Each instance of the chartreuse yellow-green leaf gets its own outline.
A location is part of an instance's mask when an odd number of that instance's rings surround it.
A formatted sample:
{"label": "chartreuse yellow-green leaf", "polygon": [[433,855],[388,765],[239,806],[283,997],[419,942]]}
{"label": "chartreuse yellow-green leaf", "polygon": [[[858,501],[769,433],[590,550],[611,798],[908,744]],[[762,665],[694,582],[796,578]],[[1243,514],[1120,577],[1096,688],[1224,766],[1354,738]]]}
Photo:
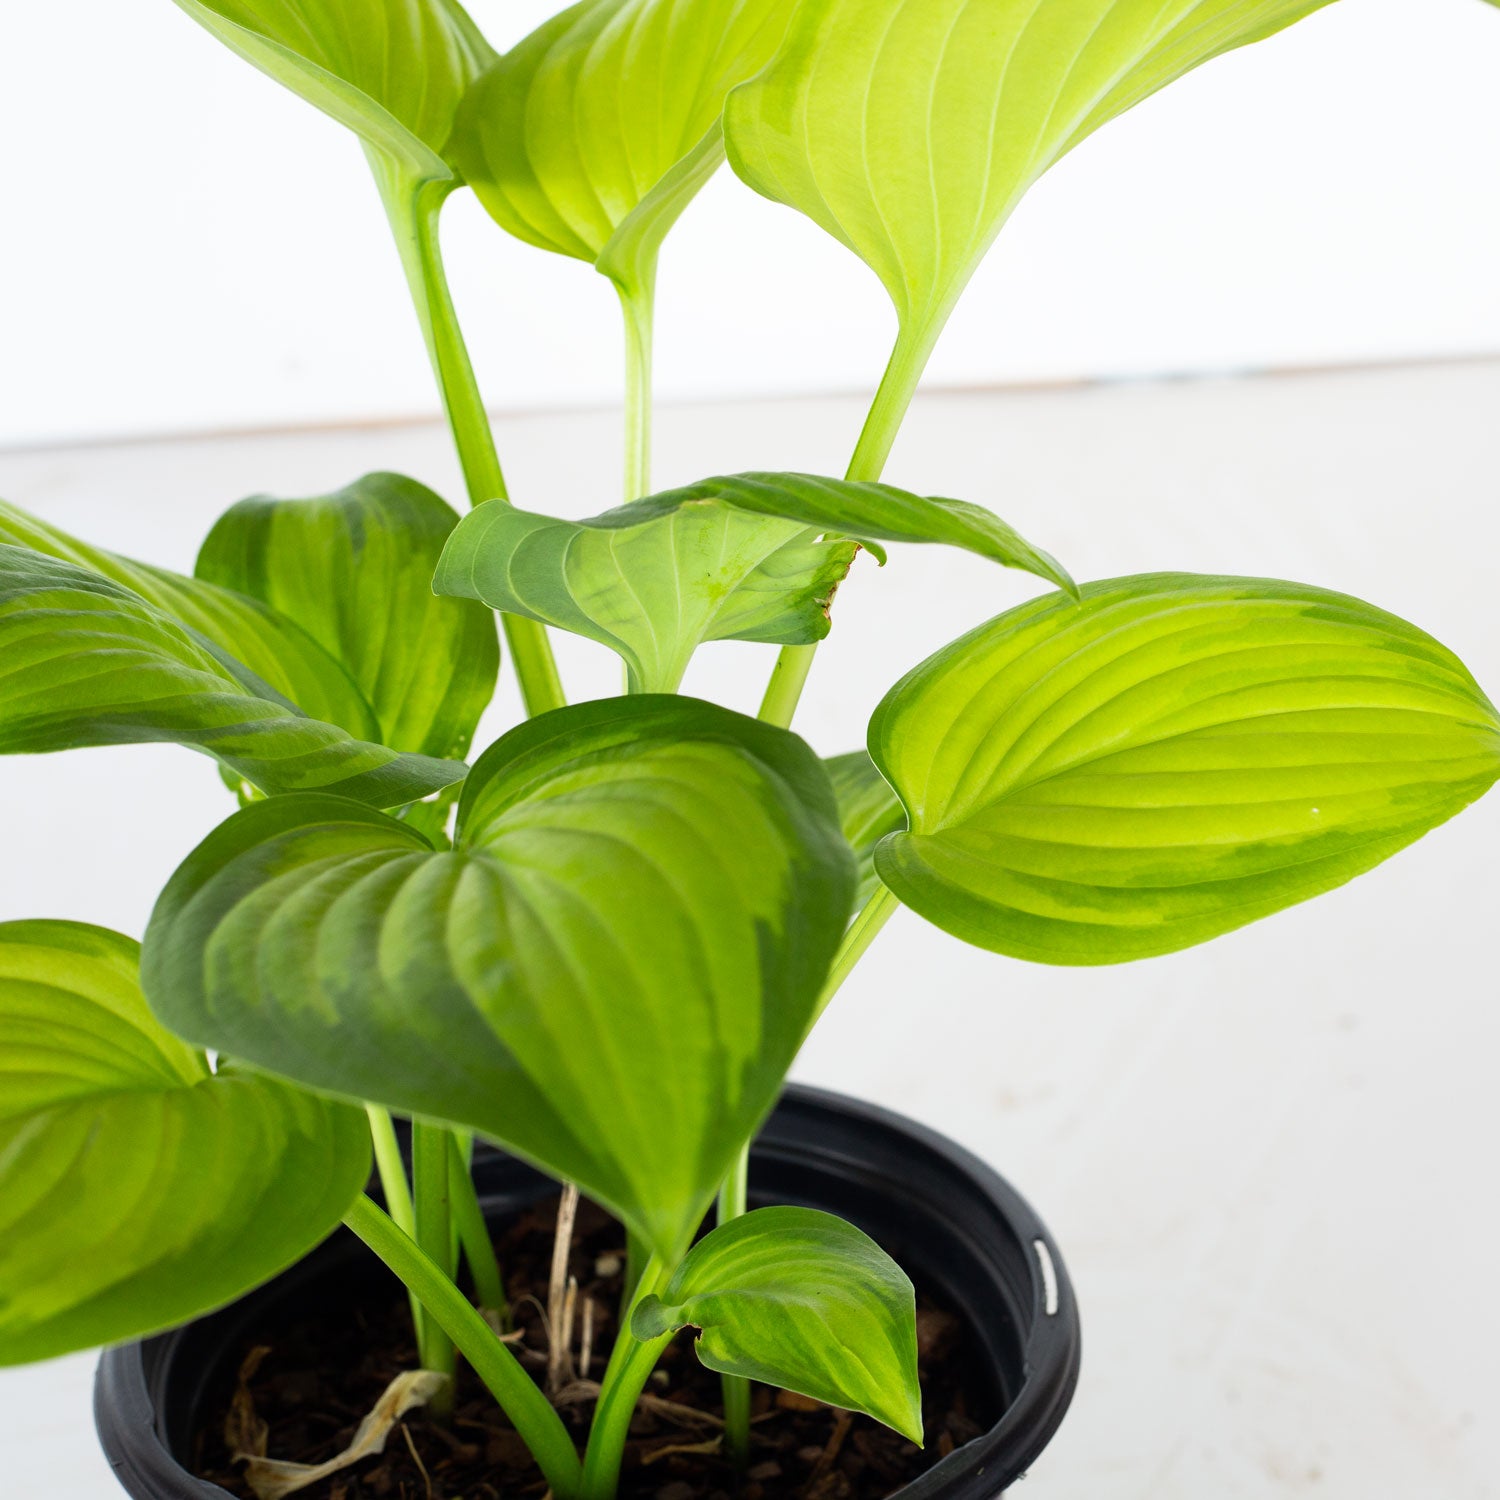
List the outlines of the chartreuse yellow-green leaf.
{"label": "chartreuse yellow-green leaf", "polygon": [[910,1280],[879,1246],[855,1226],[831,1214],[798,1206],[760,1208],[717,1227],[694,1246],[659,1295],[647,1295],[633,1310],[630,1328],[643,1342],[688,1325],[700,1330],[694,1346],[701,1363],[715,1371],[762,1381],[840,1407],[868,1414],[920,1445],[923,1438],[917,1356],[914,1291]]}
{"label": "chartreuse yellow-green leaf", "polygon": [[[442,204],[461,180],[444,152],[463,93],[497,56],[457,0],[175,0],[179,6],[240,56],[355,132],[362,141],[388,216],[473,502],[506,497],[503,476],[447,284],[438,236]],[[530,626],[525,628],[525,677],[536,676],[531,658],[543,649]]]}
{"label": "chartreuse yellow-green leaf", "polygon": [[229,1301],[297,1261],[332,1230],[364,1187],[370,1168],[369,1134],[363,1113],[273,1079],[223,1066],[217,1071],[155,1022],[139,990],[136,943],[103,929],[62,921],[0,923],[0,1279],[0,1364],[22,1363],[157,1332]]}
{"label": "chartreuse yellow-green leaf", "polygon": [[453,176],[442,155],[463,91],[496,56],[457,0],[175,0],[178,5],[239,55],[355,132],[371,148],[417,179],[445,180]]}
{"label": "chartreuse yellow-green leaf", "polygon": [[396,474],[373,473],[326,497],[288,500],[259,495],[236,504],[217,521],[199,553],[196,576],[257,599],[303,629],[348,670],[379,721],[379,740],[395,749],[432,756],[461,758],[467,751],[476,723],[493,695],[499,658],[494,616],[474,602],[435,597],[430,580],[458,515],[436,494],[414,480]]}
{"label": "chartreuse yellow-green leaf", "polygon": [[1500,777],[1500,717],[1454,653],[1415,627],[1354,598],[1297,583],[1164,573],[1089,584],[1080,604],[1054,594],[1001,616],[933,655],[892,688],[870,722],[869,753],[903,800],[911,828],[888,835],[874,851],[879,876],[901,900],[947,931],[981,947],[1052,964],[1102,964],[1166,953],[1203,941],[1344,883],[1398,851],[1478,798]]}
{"label": "chartreuse yellow-green leaf", "polygon": [[751,473],[714,478],[646,498],[578,523],[501,507],[482,506],[461,520],[444,551],[433,585],[439,593],[461,595],[601,642],[622,655],[633,691],[674,691],[698,645],[722,638],[801,646],[827,636],[832,598],[861,543],[883,560],[882,541],[946,542],[1073,587],[1062,567],[989,512],[961,501],[923,497],[882,484],[858,483],[795,473]]}
{"label": "chartreuse yellow-green leaf", "polygon": [[733,1157],[772,1105],[816,1004],[851,907],[855,876],[822,764],[796,736],[708,704],[671,696],[638,696],[554,710],[508,733],[479,760],[464,787],[456,849],[437,853],[405,825],[341,798],[309,795],[259,802],[228,820],[188,857],[162,893],[145,938],[145,988],[155,1012],[174,1032],[312,1087],[481,1131],[610,1207],[670,1265],[684,1253]]}
{"label": "chartreuse yellow-green leaf", "polygon": [[584,0],[546,22],[488,69],[468,93],[458,114],[448,152],[495,221],[528,243],[589,262],[616,284],[624,316],[626,367],[625,499],[635,499],[650,488],[650,392],[654,290],[659,249],[672,225],[723,159],[722,112],[727,91],[763,68],[778,48],[796,0]]}
{"label": "chartreuse yellow-green leaf", "polygon": [[293,702],[308,716],[339,726],[358,739],[379,739],[380,725],[366,697],[346,667],[297,624],[256,599],[208,581],[191,578],[95,548],[17,508],[0,501],[0,543],[24,547],[100,575],[129,590],[234,657],[273,690]]}
{"label": "chartreuse yellow-green leaf", "polygon": [[[732,92],[726,106],[724,127],[731,166],[752,188],[805,214],[859,255],[879,276],[896,306],[901,330],[890,378],[902,406],[953,305],[1016,203],[1046,169],[1098,127],[1196,66],[1232,48],[1263,38],[1326,5],[1330,0],[815,0],[799,7],[784,45],[770,67]],[[875,468],[884,453],[864,455]]]}
{"label": "chartreuse yellow-green leaf", "polygon": [[[0,753],[37,753],[89,746],[152,742],[179,743],[212,755],[233,773],[269,794],[319,787],[383,807],[414,801],[464,778],[463,763],[401,753],[354,736],[338,725],[309,717],[211,639],[114,578],[27,547],[0,543]],[[233,609],[219,596],[210,605],[221,622]]]}
{"label": "chartreuse yellow-green leaf", "polygon": [[794,0],[586,0],[553,17],[496,62],[468,92],[455,127],[450,152],[489,213],[509,232],[537,246],[593,263],[629,294],[649,293],[660,243],[683,209],[724,158],[720,120],[727,92],[769,63],[784,35]]}

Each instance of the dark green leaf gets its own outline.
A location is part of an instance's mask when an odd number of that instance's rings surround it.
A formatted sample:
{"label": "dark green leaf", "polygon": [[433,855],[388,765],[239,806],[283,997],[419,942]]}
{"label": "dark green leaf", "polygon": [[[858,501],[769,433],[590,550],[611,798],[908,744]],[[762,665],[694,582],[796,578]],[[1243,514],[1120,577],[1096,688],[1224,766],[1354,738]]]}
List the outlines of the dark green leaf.
{"label": "dark green leaf", "polygon": [[463,778],[463,764],[402,754],[353,737],[337,726],[307,717],[221,649],[120,583],[70,563],[19,546],[0,546],[0,753],[53,751],[95,745],[169,741],[201,749],[268,794],[318,787],[384,807],[412,801]]}
{"label": "dark green leaf", "polygon": [[464,90],[496,56],[456,0],[175,0],[180,7],[246,60],[357,133],[369,146],[418,180],[445,180],[452,175],[441,156]]}
{"label": "dark green leaf", "polygon": [[932,656],[893,688],[871,719],[870,754],[907,806],[911,826],[877,846],[875,868],[900,899],[946,930],[982,947],[1055,964],[1105,964],[1183,949],[1331,888],[1370,868],[1477,799],[1500,775],[1500,719],[1454,654],[1414,627],[1355,599],[1319,589],[1276,581],[1163,574],[1088,584],[1081,605],[1054,594],[1001,616]]}
{"label": "dark green leaf", "polygon": [[784,34],[792,0],[585,0],[550,19],[497,62],[470,91],[459,114],[449,151],[489,212],[506,230],[535,245],[589,261],[631,293],[648,289],[660,242],[692,197],[724,159],[720,118],[728,89],[753,75],[771,59]]}
{"label": "dark green leaf", "polygon": [[712,1370],[758,1380],[874,1417],[920,1445],[923,1434],[918,1378],[914,1291],[911,1282],[890,1257],[863,1232],[833,1215],[805,1208],[780,1206],[755,1210],[716,1228],[692,1249],[660,1296],[646,1296],[632,1314],[632,1332],[643,1342],[687,1325],[702,1330],[694,1346],[702,1363]]}
{"label": "dark green leaf", "polygon": [[844,835],[855,855],[860,883],[855,905],[862,907],[882,884],[874,870],[874,848],[886,835],[903,830],[908,826],[905,811],[895,793],[875,766],[868,753],[862,750],[825,760],[824,764],[834,788]]}
{"label": "dark green leaf", "polygon": [[370,1168],[369,1131],[362,1113],[275,1080],[226,1068],[212,1074],[201,1056],[165,1032],[150,1014],[138,988],[136,943],[105,930],[60,921],[0,924],[0,1232],[0,1364],[21,1363],[155,1332],[225,1303],[295,1262],[333,1229],[366,1182]]}
{"label": "dark green leaf", "polygon": [[198,555],[197,576],[256,598],[299,625],[350,672],[380,721],[379,741],[395,749],[432,756],[462,758],[494,690],[499,658],[493,615],[474,603],[435,597],[430,583],[446,540],[459,518],[435,493],[412,479],[376,472],[331,495],[299,501],[255,496],[232,507],[214,526]]}
{"label": "dark green leaf", "polygon": [[656,696],[607,700],[547,713],[504,736],[477,764],[464,788],[457,849],[436,853],[404,825],[338,798],[311,796],[261,802],[229,819],[188,858],[161,896],[145,941],[146,990],[158,1015],[177,1032],[311,1086],[477,1129],[582,1187],[673,1262],[686,1248],[732,1158],[771,1106],[808,1023],[848,916],[855,878],[822,766],[797,737],[705,703]]}

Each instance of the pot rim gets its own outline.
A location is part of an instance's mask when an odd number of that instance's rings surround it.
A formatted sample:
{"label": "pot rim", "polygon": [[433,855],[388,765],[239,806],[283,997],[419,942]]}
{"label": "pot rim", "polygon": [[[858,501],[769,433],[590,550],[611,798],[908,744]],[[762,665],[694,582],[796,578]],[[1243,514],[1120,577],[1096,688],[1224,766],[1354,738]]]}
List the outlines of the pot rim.
{"label": "pot rim", "polygon": [[[1052,1439],[1069,1407],[1080,1374],[1081,1340],[1076,1298],[1061,1255],[1047,1228],[1022,1196],[988,1164],[938,1131],[886,1108],[825,1089],[789,1084],[753,1147],[752,1161],[819,1170],[889,1198],[892,1173],[878,1166],[880,1149],[925,1157],[930,1170],[901,1180],[902,1196],[942,1221],[950,1238],[961,1239],[972,1259],[995,1268],[1001,1258],[992,1243],[998,1219],[1011,1237],[1010,1256],[1026,1266],[1022,1305],[1005,1300],[1021,1349],[1021,1380],[995,1424],[887,1498],[891,1500],[990,1500],[1023,1475]],[[165,1389],[173,1352],[183,1328],[102,1351],[94,1384],[94,1417],[102,1449],[122,1487],[131,1495],[159,1500],[233,1500],[224,1488],[194,1475],[176,1459],[164,1430]],[[955,1180],[963,1187],[960,1202],[953,1199]],[[971,1224],[957,1222],[965,1209]]]}

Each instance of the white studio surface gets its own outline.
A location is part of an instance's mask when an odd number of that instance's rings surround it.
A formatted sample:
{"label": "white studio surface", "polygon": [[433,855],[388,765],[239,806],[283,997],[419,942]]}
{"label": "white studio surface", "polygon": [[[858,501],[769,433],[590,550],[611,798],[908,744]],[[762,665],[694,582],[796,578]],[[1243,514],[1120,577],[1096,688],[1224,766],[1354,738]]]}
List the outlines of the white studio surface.
{"label": "white studio surface", "polygon": [[[1480,0],[1341,0],[1268,41],[1213,61],[1099,131],[1032,189],[982,269],[933,360],[934,384],[985,384],[1493,352],[1500,347],[1500,194],[1500,11]],[[352,137],[240,61],[167,0],[78,0],[45,6],[9,0],[0,37],[0,141],[8,142],[0,260],[0,443],[398,416],[431,407],[429,376],[377,197]],[[663,257],[657,337],[658,390],[670,399],[862,389],[888,354],[893,317],[876,279],[810,221],[758,198],[723,170],[672,232]],[[455,293],[488,400],[505,411],[617,400],[621,342],[614,292],[591,268],[507,239],[464,192],[446,210],[444,236]],[[554,0],[470,0],[473,13],[497,45],[510,45],[557,7]]]}
{"label": "white studio surface", "polygon": [[[1030,1197],[1054,1230],[1078,1287],[1085,1329],[1084,1381],[1066,1426],[1018,1493],[1025,1500],[1366,1500],[1372,1493],[1459,1500],[1500,1498],[1500,1298],[1494,1278],[1497,1013],[1493,930],[1500,903],[1500,794],[1351,886],[1197,950],[1119,969],[1047,970],[969,950],[909,914],[899,915],[822,1022],[798,1076],[886,1103],[946,1131],[996,1164]],[[1500,689],[1500,603],[1492,580],[1500,539],[1500,360],[1317,375],[926,396],[916,404],[889,470],[892,480],[988,503],[1084,578],[1163,567],[1278,575],[1349,590],[1416,621],[1459,652],[1492,693]],[[97,542],[184,569],[217,511],[246,492],[318,493],[371,468],[400,468],[456,496],[455,468],[440,428],[424,425],[0,453],[0,494]],[[208,760],[177,749],[145,747],[0,761],[8,849],[0,868],[0,917],[71,916],[140,933],[156,890],[189,847],[231,807]],[[868,711],[903,669],[966,628],[1037,591],[1034,581],[945,548],[896,548],[884,575],[862,558],[842,595],[798,725],[826,754],[857,746]],[[666,407],[659,418],[660,485],[748,466],[837,470],[859,426],[859,402],[826,399]],[[92,1356],[0,1373],[0,1495],[106,1500],[119,1493],[93,1443],[88,1404]],[[610,504],[616,488],[616,414],[503,418],[501,448],[521,503],[582,516]],[[769,647],[709,646],[685,687],[752,707],[773,657]],[[564,668],[576,697],[614,691],[615,661],[591,644],[562,640]],[[479,743],[515,717],[509,687]]]}

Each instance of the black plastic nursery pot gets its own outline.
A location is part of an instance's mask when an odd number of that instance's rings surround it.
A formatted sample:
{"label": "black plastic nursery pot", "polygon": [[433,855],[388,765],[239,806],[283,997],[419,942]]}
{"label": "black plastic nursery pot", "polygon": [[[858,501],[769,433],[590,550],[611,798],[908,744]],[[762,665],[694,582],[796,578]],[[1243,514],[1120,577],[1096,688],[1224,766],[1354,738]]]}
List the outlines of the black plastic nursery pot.
{"label": "black plastic nursery pot", "polygon": [[[1042,1222],[1009,1184],[976,1157],[936,1133],[885,1110],[823,1091],[790,1087],[757,1140],[751,1158],[751,1207],[782,1203],[819,1208],[851,1220],[883,1245],[919,1284],[931,1288],[961,1321],[973,1377],[985,1391],[989,1428],[895,1492],[903,1500],[993,1500],[1034,1462],[1057,1430],[1074,1393],[1081,1350],[1077,1308],[1061,1256]],[[342,1230],[296,1267],[231,1306],[170,1333],[109,1350],[101,1358],[95,1386],[95,1417],[103,1449],[123,1487],[136,1500],[231,1500],[228,1491],[191,1473],[184,1462],[251,1331],[354,1276],[376,1273],[373,1256]],[[487,1219],[497,1225],[556,1190],[555,1182],[505,1154],[492,1150],[476,1157],[476,1178]]]}

